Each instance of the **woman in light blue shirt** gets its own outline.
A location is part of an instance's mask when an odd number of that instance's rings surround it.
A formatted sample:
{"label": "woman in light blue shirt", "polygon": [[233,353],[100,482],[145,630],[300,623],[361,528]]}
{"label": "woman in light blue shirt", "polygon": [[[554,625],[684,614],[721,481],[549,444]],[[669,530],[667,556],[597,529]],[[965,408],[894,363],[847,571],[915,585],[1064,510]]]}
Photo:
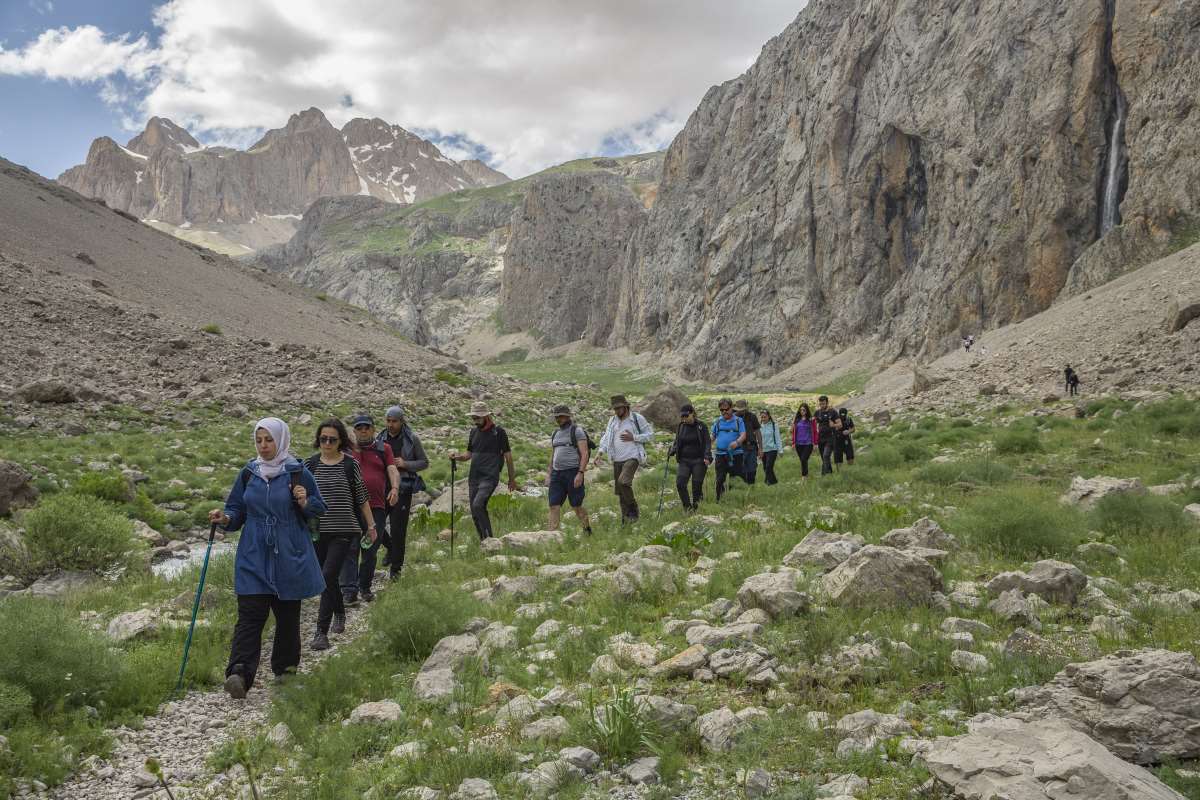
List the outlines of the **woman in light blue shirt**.
{"label": "woman in light blue shirt", "polygon": [[774,471],[775,462],[783,448],[781,437],[778,426],[769,411],[763,409],[760,413],[761,432],[763,445],[762,459],[766,478],[764,482],[768,485],[773,485],[779,483]]}

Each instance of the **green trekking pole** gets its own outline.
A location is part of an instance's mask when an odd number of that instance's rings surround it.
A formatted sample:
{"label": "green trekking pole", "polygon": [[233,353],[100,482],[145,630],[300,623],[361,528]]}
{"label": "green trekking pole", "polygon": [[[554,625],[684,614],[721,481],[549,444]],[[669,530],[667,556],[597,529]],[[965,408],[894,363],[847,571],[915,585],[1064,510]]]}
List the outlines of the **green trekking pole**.
{"label": "green trekking pole", "polygon": [[176,686],[174,692],[179,692],[183,686],[185,672],[200,605],[212,548],[214,542],[217,526],[215,522],[211,524],[204,558],[199,578],[199,582],[194,600],[191,618]]}
{"label": "green trekking pole", "polygon": [[454,558],[455,540],[455,500],[454,496],[456,467],[456,461],[451,457],[450,462],[451,473],[450,502],[451,508],[450,512],[451,518],[450,525],[451,537],[450,541],[451,557]]}

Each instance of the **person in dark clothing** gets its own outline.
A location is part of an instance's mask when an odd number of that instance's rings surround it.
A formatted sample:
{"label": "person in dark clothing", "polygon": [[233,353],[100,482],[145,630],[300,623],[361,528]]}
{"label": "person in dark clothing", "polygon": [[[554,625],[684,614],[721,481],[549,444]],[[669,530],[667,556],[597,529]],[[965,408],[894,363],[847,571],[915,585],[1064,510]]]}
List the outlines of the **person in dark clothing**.
{"label": "person in dark clothing", "polygon": [[481,541],[494,535],[487,510],[488,502],[499,484],[501,464],[506,464],[510,493],[517,490],[514,464],[507,434],[502,427],[496,425],[486,403],[478,401],[472,404],[470,415],[475,426],[470,433],[466,452],[455,452],[450,455],[451,460],[471,462],[468,478],[469,505],[473,521]]}
{"label": "person in dark clothing", "polygon": [[370,548],[362,549],[357,538],[351,540],[350,550],[344,563],[339,578],[345,606],[351,607],[357,604],[359,594],[369,603],[375,598],[372,589],[378,551],[386,542],[387,506],[396,504],[399,476],[392,451],[386,444],[376,440],[373,419],[367,414],[358,414],[352,421],[354,436],[352,456],[358,464],[368,489],[371,510],[378,537]]}
{"label": "person in dark clothing", "polygon": [[1069,396],[1076,396],[1078,393],[1078,388],[1080,381],[1077,373],[1068,365],[1064,371],[1066,384],[1066,389]]}
{"label": "person in dark clothing", "polygon": [[[708,466],[712,464],[711,439],[707,426],[696,418],[694,406],[687,404],[680,408],[681,422],[674,442],[669,451],[669,457],[673,455],[677,463],[676,487],[684,510],[696,511],[703,498],[703,486]],[[689,497],[689,482],[691,487],[691,492]]]}
{"label": "person in dark clothing", "polygon": [[747,401],[740,399],[735,403],[734,408],[737,416],[741,418],[746,430],[746,438],[743,447],[743,471],[741,476],[747,484],[755,484],[759,457],[763,452],[763,442],[760,423],[756,415],[750,411]]}
{"label": "person in dark clothing", "polygon": [[727,398],[722,398],[718,404],[720,415],[712,427],[712,443],[715,455],[714,461],[716,474],[716,498],[719,503],[725,491],[727,475],[739,476],[745,474],[742,462],[743,448],[747,435],[744,420],[733,413],[733,403]]}
{"label": "person in dark clothing", "polygon": [[854,448],[852,438],[854,431],[854,423],[846,408],[840,408],[838,412],[841,424],[836,436],[835,449],[834,453],[835,463],[839,465],[843,463],[843,458],[848,466],[854,464]]}
{"label": "person in dark clothing", "polygon": [[832,461],[836,448],[837,434],[841,426],[841,420],[837,410],[830,407],[828,397],[823,395],[818,398],[818,410],[814,417],[818,431],[818,445],[820,449],[822,462],[821,475],[833,473],[834,469]]}
{"label": "person in dark clothing", "polygon": [[301,661],[300,613],[302,600],[320,594],[326,586],[308,535],[307,521],[322,515],[326,507],[312,474],[288,452],[291,432],[285,422],[272,416],[256,423],[254,435],[257,458],[249,461],[235,480],[223,508],[210,511],[209,520],[231,532],[241,529],[234,561],[234,589],[237,599],[237,615],[223,688],[233,699],[242,699],[253,685],[260,662],[263,630],[270,613],[275,615],[275,631],[271,659],[271,671],[278,677],[294,672]]}
{"label": "person in dark clothing", "polygon": [[801,463],[802,473],[802,478],[806,480],[809,476],[808,463],[814,449],[818,442],[818,429],[812,414],[810,406],[806,403],[801,403],[793,420],[791,428],[791,443]]}
{"label": "person in dark clothing", "polygon": [[395,580],[400,576],[405,560],[407,529],[410,517],[413,494],[425,490],[425,485],[419,474],[430,465],[420,439],[407,423],[403,408],[397,405],[389,408],[386,413],[386,430],[380,433],[378,441],[388,445],[393,455],[398,473],[398,483],[395,502],[388,501],[388,531],[387,542],[388,552],[384,562],[389,568],[389,578]]}
{"label": "person in dark clothing", "polygon": [[1075,376],[1075,372],[1071,366],[1067,365],[1064,370],[1064,391],[1069,394],[1072,380]]}
{"label": "person in dark clothing", "polygon": [[351,541],[365,534],[373,545],[378,536],[369,501],[369,493],[358,464],[350,454],[351,446],[349,435],[341,421],[332,417],[318,425],[315,445],[320,451],[304,463],[312,474],[328,509],[321,517],[316,547],[317,557],[321,564],[326,587],[321,596],[316,629],[311,645],[314,650],[329,649],[328,633],[341,634],[345,629],[345,604],[339,581],[340,572],[350,549]]}

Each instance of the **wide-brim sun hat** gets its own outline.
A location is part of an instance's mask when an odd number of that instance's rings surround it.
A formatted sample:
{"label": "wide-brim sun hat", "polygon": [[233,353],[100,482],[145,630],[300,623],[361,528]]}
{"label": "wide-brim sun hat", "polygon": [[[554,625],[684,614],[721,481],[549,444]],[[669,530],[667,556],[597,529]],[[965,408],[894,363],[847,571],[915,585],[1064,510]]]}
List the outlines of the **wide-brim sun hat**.
{"label": "wide-brim sun hat", "polygon": [[474,417],[483,417],[490,416],[492,412],[489,408],[487,403],[481,401],[477,401],[472,403],[469,413],[469,416]]}
{"label": "wide-brim sun hat", "polygon": [[624,395],[614,395],[610,401],[610,408],[615,409],[623,407],[629,407],[630,405],[628,401]]}

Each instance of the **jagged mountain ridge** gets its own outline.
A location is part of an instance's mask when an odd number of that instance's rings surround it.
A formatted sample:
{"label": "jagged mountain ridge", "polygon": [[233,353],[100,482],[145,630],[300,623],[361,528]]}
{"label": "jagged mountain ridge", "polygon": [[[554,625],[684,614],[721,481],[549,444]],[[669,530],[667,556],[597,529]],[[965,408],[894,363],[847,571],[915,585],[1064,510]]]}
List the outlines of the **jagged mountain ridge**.
{"label": "jagged mountain ridge", "polygon": [[283,128],[271,130],[245,152],[223,147],[204,148],[185,130],[169,120],[154,117],[124,148],[106,136],[94,140],[85,163],[65,171],[57,180],[64,185],[180,236],[236,254],[289,239],[303,210],[323,196],[369,195],[394,204],[412,204],[458,189],[495,185],[509,180],[503,174],[478,163],[461,165],[445,157],[435,145],[396,125],[377,119],[352,119],[339,132],[316,107],[293,115]]}
{"label": "jagged mountain ridge", "polygon": [[[288,243],[260,250],[256,264],[368,310],[389,321],[415,342],[454,351],[465,336],[481,327],[530,331],[527,314],[539,313],[549,299],[570,296],[591,309],[595,304],[579,291],[595,285],[591,275],[570,263],[593,243],[607,245],[608,253],[597,253],[596,261],[607,264],[620,253],[626,221],[618,220],[620,235],[594,239],[572,223],[586,216],[595,231],[608,231],[614,223],[603,216],[611,209],[627,209],[627,216],[639,216],[652,201],[662,162],[661,153],[620,158],[579,159],[521,179],[495,186],[454,192],[404,208],[368,197],[331,197],[316,201],[305,214],[296,234]],[[559,252],[524,232],[529,214],[522,210],[530,198],[551,192],[555,204],[568,195],[588,198],[593,191],[600,193],[553,223],[561,232]],[[510,241],[519,241],[518,251],[529,242],[543,254],[535,285],[515,278],[506,263]],[[577,330],[544,324],[546,345],[578,338]],[[506,293],[505,314],[496,315],[500,294]]]}
{"label": "jagged mountain ridge", "polygon": [[[1052,4],[990,0],[816,0],[767,46],[748,73],[710,91],[668,151],[658,200],[645,223],[634,230],[614,274],[621,296],[587,333],[596,345],[659,351],[704,377],[776,373],[815,349],[871,342],[886,358],[935,356],[953,346],[959,335],[1021,319],[1049,307],[1063,291],[1079,291],[1182,245],[1200,217],[1200,160],[1193,157],[1200,123],[1200,1],[1164,5],[1153,0],[1080,0]],[[1103,200],[1113,179],[1117,225],[1102,230]],[[1122,100],[1127,120],[1114,125]]]}

